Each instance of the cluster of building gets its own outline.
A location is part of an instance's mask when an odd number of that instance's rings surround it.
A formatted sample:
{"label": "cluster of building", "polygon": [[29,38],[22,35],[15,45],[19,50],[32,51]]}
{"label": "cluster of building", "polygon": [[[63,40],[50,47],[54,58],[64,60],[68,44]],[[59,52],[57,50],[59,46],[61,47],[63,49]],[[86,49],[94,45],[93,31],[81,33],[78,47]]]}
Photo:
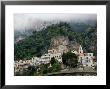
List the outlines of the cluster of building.
{"label": "cluster of building", "polygon": [[[59,46],[56,47],[58,48],[55,48],[48,50],[48,53],[44,54],[40,57],[34,57],[30,60],[26,60],[22,61],[24,60],[15,61],[14,66],[15,72],[19,72],[23,70],[24,68],[28,68],[28,66],[38,66],[42,64],[46,64],[50,63],[51,59],[54,58],[57,60],[58,60],[58,62],[62,63],[62,54],[68,52],[68,51],[67,47],[63,45],[59,45]],[[79,65],[93,67],[94,66],[94,62],[95,56],[93,56],[93,53],[84,53],[81,45],[80,44],[78,50],[72,50],[71,52],[76,54],[78,57],[78,62],[81,64]]]}
{"label": "cluster of building", "polygon": [[[62,63],[62,53],[56,53],[58,52],[54,49],[50,50],[47,51],[49,52],[45,54],[40,57],[34,57],[30,60],[23,60],[15,61],[14,65],[15,71],[16,72],[24,71],[22,70],[25,69],[29,67],[30,66],[38,66],[42,64],[46,64],[50,63],[51,59],[54,58],[57,60],[58,60],[58,62]],[[51,65],[50,64],[50,66],[51,66]]]}
{"label": "cluster of building", "polygon": [[96,57],[92,55],[94,54],[92,53],[84,53],[81,45],[80,44],[78,51],[74,50],[70,52],[77,54],[75,55],[78,55],[78,62],[81,63],[79,64],[83,66],[87,66],[91,67],[96,66],[96,64],[94,60],[96,60]]}

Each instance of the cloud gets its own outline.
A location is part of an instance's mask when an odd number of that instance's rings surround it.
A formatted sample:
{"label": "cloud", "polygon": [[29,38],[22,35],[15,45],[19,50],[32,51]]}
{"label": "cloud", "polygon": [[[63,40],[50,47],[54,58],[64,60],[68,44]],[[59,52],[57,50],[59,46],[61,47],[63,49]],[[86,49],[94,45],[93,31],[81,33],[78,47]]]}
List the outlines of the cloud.
{"label": "cloud", "polygon": [[97,15],[95,14],[72,14],[66,13],[68,14],[63,13],[65,14],[61,13],[62,14],[58,13],[54,14],[49,13],[47,14],[42,13],[40,14],[14,14],[14,28],[15,30],[19,29],[17,30],[22,30],[33,27],[33,26],[42,24],[44,21],[48,21],[46,22],[52,21],[56,21],[54,20],[58,21],[56,20],[61,21],[68,21],[66,22],[70,21],[83,20],[89,20],[87,19],[96,20],[97,19]]}

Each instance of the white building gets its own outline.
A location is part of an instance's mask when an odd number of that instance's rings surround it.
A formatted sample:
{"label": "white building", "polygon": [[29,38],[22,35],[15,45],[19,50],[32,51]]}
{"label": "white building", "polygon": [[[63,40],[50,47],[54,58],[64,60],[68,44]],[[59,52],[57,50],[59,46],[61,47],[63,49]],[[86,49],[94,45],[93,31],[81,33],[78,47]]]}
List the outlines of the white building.
{"label": "white building", "polygon": [[78,50],[77,51],[73,50],[72,53],[76,53],[74,54],[78,55],[78,62],[82,64],[83,66],[87,66],[92,67],[94,65],[93,61],[94,55],[93,57],[93,53],[84,53],[81,45],[80,45]]}
{"label": "white building", "polygon": [[45,60],[49,61],[52,60],[50,59],[54,57],[54,58],[60,62],[62,62],[62,53],[56,53],[58,52],[54,49],[50,50],[48,50],[48,53],[41,56],[41,59],[45,59]]}

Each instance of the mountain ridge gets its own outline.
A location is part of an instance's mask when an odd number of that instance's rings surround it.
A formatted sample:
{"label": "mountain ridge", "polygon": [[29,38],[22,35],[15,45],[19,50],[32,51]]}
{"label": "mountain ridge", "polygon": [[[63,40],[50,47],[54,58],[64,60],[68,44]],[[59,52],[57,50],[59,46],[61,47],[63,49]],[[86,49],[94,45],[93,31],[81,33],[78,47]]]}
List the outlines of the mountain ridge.
{"label": "mountain ridge", "polygon": [[25,59],[29,59],[34,56],[40,56],[45,53],[46,53],[49,48],[50,48],[51,44],[51,39],[56,37],[61,36],[68,37],[69,40],[71,44],[70,45],[70,46],[75,45],[71,43],[73,42],[74,43],[78,43],[82,45],[84,49],[85,53],[86,51],[91,52],[92,52],[96,55],[97,48],[96,43],[97,43],[97,39],[96,39],[97,37],[96,32],[97,34],[96,28],[98,27],[94,26],[95,27],[90,26],[82,32],[78,32],[76,31],[72,28],[71,28],[70,24],[69,24],[66,22],[61,22],[57,24],[53,24],[49,26],[48,26],[40,31],[33,31],[31,35],[26,37],[25,39],[21,40],[18,42],[14,44],[15,48],[14,50],[15,58],[13,59],[17,60],[21,60],[20,59],[24,60]]}

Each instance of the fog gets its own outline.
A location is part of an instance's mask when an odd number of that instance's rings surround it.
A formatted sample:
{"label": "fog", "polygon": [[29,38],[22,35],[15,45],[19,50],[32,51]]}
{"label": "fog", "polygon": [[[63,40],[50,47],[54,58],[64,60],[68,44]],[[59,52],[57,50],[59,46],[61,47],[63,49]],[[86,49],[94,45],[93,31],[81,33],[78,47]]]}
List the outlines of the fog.
{"label": "fog", "polygon": [[60,13],[62,14],[58,13],[54,14],[49,13],[47,14],[42,13],[40,14],[14,14],[14,29],[17,30],[23,30],[28,28],[35,27],[35,25],[40,25],[45,22],[49,22],[60,21],[67,21],[65,22],[74,21],[80,21],[93,20],[97,20],[97,15],[95,14],[66,14]]}

